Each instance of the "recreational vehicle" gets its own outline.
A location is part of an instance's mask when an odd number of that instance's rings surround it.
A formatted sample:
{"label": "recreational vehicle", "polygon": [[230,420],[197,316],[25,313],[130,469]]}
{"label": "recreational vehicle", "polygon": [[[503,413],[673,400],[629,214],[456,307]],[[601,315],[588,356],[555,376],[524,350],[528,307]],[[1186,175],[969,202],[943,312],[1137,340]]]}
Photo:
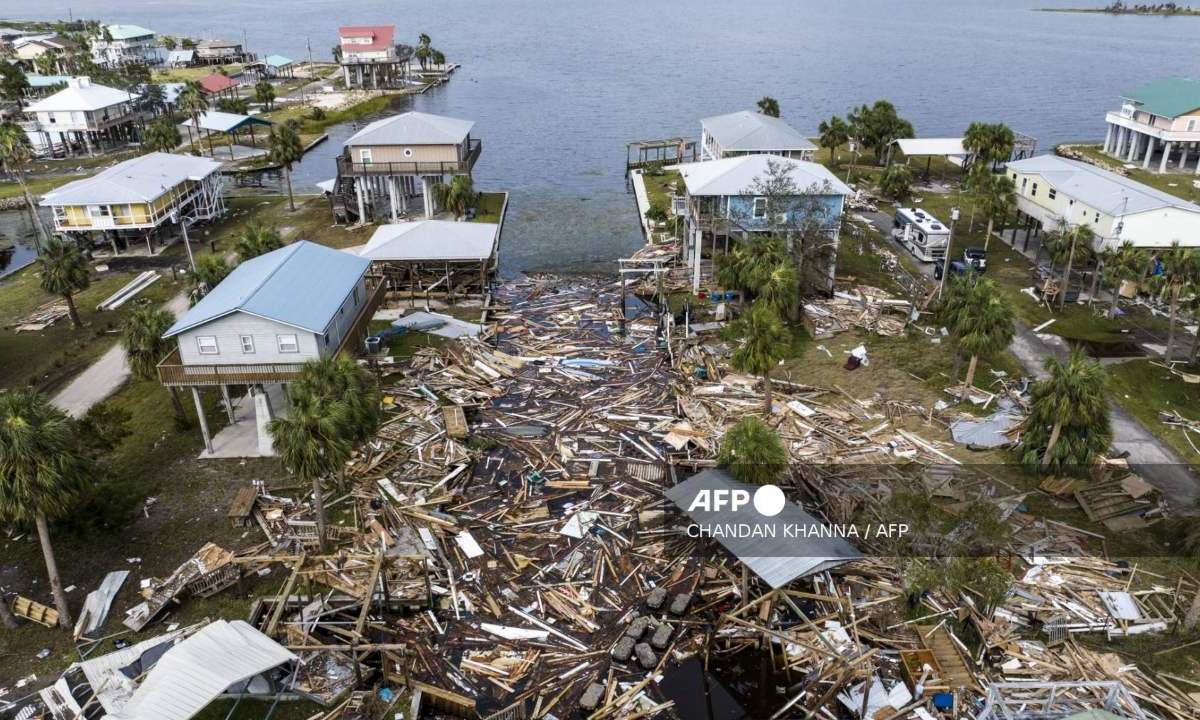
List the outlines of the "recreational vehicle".
{"label": "recreational vehicle", "polygon": [[924,262],[932,262],[944,258],[950,237],[949,228],[931,215],[919,209],[911,208],[898,208],[894,217],[892,235],[898,241],[918,259]]}

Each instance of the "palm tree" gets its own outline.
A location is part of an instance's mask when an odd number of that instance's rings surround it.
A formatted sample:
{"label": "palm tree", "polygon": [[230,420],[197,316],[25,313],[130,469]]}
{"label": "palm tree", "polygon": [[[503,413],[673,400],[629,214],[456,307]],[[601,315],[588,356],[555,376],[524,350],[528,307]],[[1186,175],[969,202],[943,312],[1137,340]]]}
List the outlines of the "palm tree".
{"label": "palm tree", "polygon": [[254,92],[255,100],[264,106],[265,110],[269,111],[273,108],[273,104],[276,97],[275,88],[273,84],[265,80],[254,84]]}
{"label": "palm tree", "polygon": [[1079,224],[1072,227],[1070,239],[1062,280],[1062,284],[1058,298],[1059,312],[1064,309],[1073,264],[1078,250],[1082,249],[1085,256],[1093,252],[1095,235],[1091,227],[1087,225]]}
{"label": "palm tree", "polygon": [[63,297],[66,302],[72,323],[77,329],[83,326],[74,301],[74,295],[88,288],[90,284],[90,268],[86,260],[75,244],[53,239],[46,244],[41,257],[42,269],[40,285],[46,292]]}
{"label": "palm tree", "polygon": [[413,55],[417,58],[422,71],[426,70],[426,65],[433,53],[433,49],[431,45],[431,39],[428,34],[422,33],[419,35],[417,48],[414,51]]}
{"label": "palm tree", "polygon": [[196,257],[196,266],[191,276],[192,283],[191,294],[192,305],[196,302],[219,284],[223,279],[229,275],[232,269],[222,256],[215,254],[209,254]]}
{"label": "palm tree", "polygon": [[912,175],[908,166],[903,164],[892,164],[885,169],[880,180],[880,190],[886,195],[898,202],[902,201],[911,194]]}
{"label": "palm tree", "polygon": [[284,246],[281,235],[275,228],[266,225],[257,220],[251,220],[238,236],[233,247],[240,263]]}
{"label": "palm tree", "polygon": [[756,303],[764,303],[774,309],[779,317],[796,319],[795,314],[799,307],[799,285],[795,264],[788,259],[775,265],[768,273],[765,281],[757,289],[757,296]]}
{"label": "palm tree", "polygon": [[761,485],[770,484],[779,477],[786,468],[788,460],[788,453],[777,431],[758,418],[746,417],[729,427],[722,439],[717,463],[728,471],[739,482]]}
{"label": "palm tree", "polygon": [[759,290],[769,279],[771,271],[788,259],[788,253],[782,240],[773,236],[761,235],[754,238],[747,244],[738,244],[721,258],[716,267],[716,278],[724,287],[736,289],[747,295],[757,294]]}
{"label": "palm tree", "polygon": [[1080,348],[1074,348],[1065,363],[1056,357],[1047,358],[1045,366],[1050,376],[1033,384],[1030,397],[1030,410],[1021,444],[1021,459],[1025,465],[1040,467],[1041,471],[1065,472],[1073,469],[1078,473],[1086,472],[1096,454],[1106,451],[1113,438],[1106,393],[1107,376],[1100,364],[1089,359]]}
{"label": "palm tree", "polygon": [[185,86],[177,97],[176,104],[178,108],[190,115],[195,132],[195,138],[194,142],[198,143],[201,139],[200,126],[200,115],[209,109],[208,100],[201,85],[195,80],[185,81]]}
{"label": "palm tree", "polygon": [[290,176],[292,165],[303,157],[303,150],[299,136],[293,128],[286,124],[272,126],[268,140],[269,150],[267,159],[283,168],[288,193],[289,211],[295,211],[295,206],[292,185]]}
{"label": "palm tree", "polygon": [[352,453],[354,440],[364,440],[376,430],[379,419],[379,393],[372,376],[349,358],[326,358],[306,363],[292,389],[292,406],[287,417],[276,419],[269,426],[283,465],[302,480],[311,481],[320,542],[323,550],[326,532],[322,479],[342,469]]}
{"label": "palm tree", "polygon": [[42,226],[41,219],[36,210],[36,205],[25,181],[21,168],[28,164],[32,157],[32,149],[28,136],[22,128],[10,119],[0,124],[0,167],[6,175],[14,175],[21,189],[27,207],[30,211],[38,247],[42,247],[44,241],[49,239],[49,235]]}
{"label": "palm tree", "polygon": [[155,84],[149,84],[145,89],[145,96],[144,101],[147,107],[151,109],[153,115],[157,116],[160,110],[165,109],[166,101],[165,91],[161,85]]}
{"label": "palm tree", "polygon": [[1200,260],[1193,249],[1181,247],[1177,240],[1158,257],[1163,271],[1155,279],[1161,294],[1169,298],[1169,319],[1168,336],[1164,353],[1164,360],[1169,363],[1172,361],[1175,330],[1178,313],[1180,297],[1184,288],[1194,284],[1200,279]]}
{"label": "palm tree", "polygon": [[0,484],[0,523],[33,523],[36,527],[61,627],[70,628],[72,624],[69,607],[58,570],[49,532],[49,521],[67,514],[81,491],[88,485],[92,470],[75,433],[72,421],[32,388],[0,392]]}
{"label": "palm tree", "polygon": [[972,386],[979,358],[983,356],[989,356],[1007,347],[1015,334],[1013,306],[1003,297],[994,281],[982,279],[977,281],[967,294],[963,308],[958,314],[955,330],[959,347],[971,357],[960,400],[965,400]]}
{"label": "palm tree", "polygon": [[40,75],[54,75],[57,71],[57,59],[53,53],[49,52],[45,52],[34,59],[34,67]]}
{"label": "palm tree", "polygon": [[774,98],[769,96],[765,96],[758,101],[757,106],[760,113],[771,117],[780,118],[780,107],[778,101]]}
{"label": "palm tree", "polygon": [[840,116],[833,116],[827,121],[823,121],[818,125],[820,147],[828,149],[830,154],[830,162],[832,166],[835,162],[837,149],[848,142],[850,138],[850,127]]}
{"label": "palm tree", "polygon": [[[143,306],[135,309],[125,321],[121,337],[121,343],[126,353],[127,361],[133,375],[144,380],[155,379],[157,364],[173,349],[173,342],[163,337],[174,321],[172,314],[163,307]],[[187,426],[187,418],[176,387],[172,386],[170,391],[176,422],[181,427]]]}
{"label": "palm tree", "polygon": [[963,147],[976,158],[980,166],[985,166],[993,168],[999,163],[1008,161],[1011,157],[1015,141],[1015,136],[1012,130],[1006,125],[1002,123],[990,123],[972,122],[964,135]]}
{"label": "palm tree", "polygon": [[142,146],[149,152],[172,152],[182,143],[182,137],[177,126],[167,115],[157,119],[148,125],[143,136]]}
{"label": "palm tree", "polygon": [[769,414],[772,409],[773,390],[771,372],[784,357],[792,342],[791,335],[774,308],[767,304],[755,302],[748,314],[737,320],[732,326],[732,333],[741,339],[731,358],[731,365],[739,371],[763,376],[764,386],[764,411]]}
{"label": "palm tree", "polygon": [[1012,211],[1016,203],[1016,196],[1013,181],[1005,174],[989,174],[986,180],[982,181],[979,188],[979,207],[988,221],[987,229],[985,237],[984,249],[987,249],[997,220],[1002,220]]}
{"label": "palm tree", "polygon": [[453,178],[449,184],[441,183],[435,186],[435,195],[438,205],[453,212],[456,218],[463,217],[471,206],[477,201],[478,194],[474,190],[472,177],[465,175],[458,175]]}

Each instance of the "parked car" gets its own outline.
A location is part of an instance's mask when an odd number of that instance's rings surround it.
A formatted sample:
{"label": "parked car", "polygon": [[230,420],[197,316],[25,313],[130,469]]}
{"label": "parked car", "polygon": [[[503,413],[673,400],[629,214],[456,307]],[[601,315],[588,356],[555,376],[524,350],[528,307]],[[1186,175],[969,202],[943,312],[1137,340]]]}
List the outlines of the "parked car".
{"label": "parked car", "polygon": [[[955,260],[950,263],[950,274],[953,276],[966,274],[969,270],[973,271],[974,267],[965,261]],[[939,259],[934,263],[934,280],[941,280],[944,270],[944,261]]]}
{"label": "parked car", "polygon": [[986,271],[987,261],[987,254],[984,249],[976,247],[969,247],[964,250],[963,261],[972,265],[976,271],[982,274]]}

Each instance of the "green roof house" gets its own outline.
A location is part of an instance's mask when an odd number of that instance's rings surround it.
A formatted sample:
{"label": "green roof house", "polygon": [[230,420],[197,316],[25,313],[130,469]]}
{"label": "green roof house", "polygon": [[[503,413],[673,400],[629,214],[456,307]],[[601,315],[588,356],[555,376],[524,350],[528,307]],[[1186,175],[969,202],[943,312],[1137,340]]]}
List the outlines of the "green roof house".
{"label": "green roof house", "polygon": [[[1177,77],[1165,77],[1123,94],[1120,110],[1107,112],[1107,131],[1103,148],[1104,152],[1128,164],[1140,163],[1141,168],[1162,173],[1190,171],[1200,175],[1200,81]],[[1196,160],[1189,169],[1189,159]]]}

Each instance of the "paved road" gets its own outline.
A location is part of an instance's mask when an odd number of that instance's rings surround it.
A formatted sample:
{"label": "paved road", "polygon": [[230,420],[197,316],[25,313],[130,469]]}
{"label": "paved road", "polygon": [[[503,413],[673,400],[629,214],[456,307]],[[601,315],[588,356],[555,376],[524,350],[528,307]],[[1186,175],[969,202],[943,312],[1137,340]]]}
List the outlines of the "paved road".
{"label": "paved road", "polygon": [[[124,350],[118,342],[79,375],[52,399],[52,403],[73,417],[80,418],[93,406],[113,394],[131,375]],[[188,308],[187,294],[178,294],[164,306],[177,317]]]}
{"label": "paved road", "polygon": [[[1193,468],[1168,445],[1150,433],[1142,424],[1114,402],[1110,402],[1114,441],[1112,446],[1117,452],[1129,452],[1128,459],[1134,470],[1161,491],[1174,513],[1185,515],[1200,514],[1197,502],[1200,498],[1200,479]],[[1039,379],[1047,376],[1042,360],[1053,355],[1064,359],[1070,350],[1066,342],[1058,336],[1034,333],[1025,325],[1018,323],[1017,332],[1010,349],[1028,373]]]}

